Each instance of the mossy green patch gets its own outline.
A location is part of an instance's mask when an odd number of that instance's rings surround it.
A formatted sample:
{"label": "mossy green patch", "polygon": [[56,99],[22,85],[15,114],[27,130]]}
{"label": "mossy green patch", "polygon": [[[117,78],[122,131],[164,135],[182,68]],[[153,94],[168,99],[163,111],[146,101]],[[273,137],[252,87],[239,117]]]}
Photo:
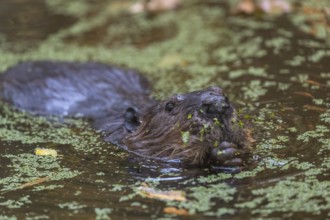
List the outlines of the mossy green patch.
{"label": "mossy green patch", "polygon": [[[235,193],[236,189],[231,187],[226,184],[221,183],[219,184],[209,184],[208,187],[203,186],[189,187],[189,193],[187,193],[188,201],[180,202],[168,202],[167,204],[170,206],[178,206],[176,207],[187,209],[189,213],[194,214],[198,212],[203,212],[208,211],[215,207],[216,203],[212,199],[217,199],[226,202],[232,201]],[[217,213],[208,212],[208,215],[227,214],[223,209],[222,212],[215,212]]]}
{"label": "mossy green patch", "polygon": [[0,206],[3,206],[10,209],[15,209],[20,208],[25,205],[30,204],[33,202],[29,199],[29,195],[26,196],[24,196],[16,200],[8,200],[4,202],[0,202]]}
{"label": "mossy green patch", "polygon": [[316,215],[321,214],[321,212],[329,209],[330,207],[329,192],[328,194],[330,188],[329,181],[320,182],[315,179],[308,180],[302,181],[297,180],[293,181],[287,181],[283,180],[270,187],[259,189],[252,190],[252,194],[257,197],[251,201],[236,204],[235,206],[241,208],[248,208],[253,209],[252,214],[261,214],[261,216],[266,216],[270,215],[275,212],[286,213],[291,213],[292,216],[296,212],[306,212],[311,213]]}
{"label": "mossy green patch", "polygon": [[321,125],[316,125],[316,129],[315,130],[307,131],[302,134],[300,134],[296,139],[304,142],[308,142],[311,138],[320,138],[325,137],[329,134],[330,130],[328,127]]}
{"label": "mossy green patch", "polygon": [[63,120],[59,118],[49,118],[32,116],[21,112],[14,111],[6,105],[0,107],[4,114],[0,115],[0,136],[3,141],[19,141],[25,144],[36,144],[42,147],[47,147],[49,143],[53,143],[56,145],[72,145],[76,149],[83,152],[96,153],[103,143],[102,139],[95,132],[89,125],[88,123],[80,120],[66,119]]}
{"label": "mossy green patch", "polygon": [[[156,96],[162,98],[174,93],[196,90],[212,85],[220,85],[230,99],[248,109],[253,135],[258,141],[253,145],[256,166],[236,174],[222,173],[215,174],[212,170],[176,168],[172,175],[165,171],[171,165],[154,163],[150,166],[143,163],[129,168],[130,161],[122,160],[121,154],[112,152],[115,148],[105,145],[100,135],[94,132],[86,121],[37,117],[17,112],[5,105],[0,106],[0,144],[4,145],[1,165],[5,165],[5,175],[0,181],[6,196],[12,196],[21,185],[48,176],[49,181],[30,187],[36,195],[60,191],[69,192],[74,181],[66,181],[56,184],[56,180],[80,178],[73,193],[75,198],[61,203],[61,214],[76,218],[75,213],[87,209],[98,219],[106,219],[123,211],[123,204],[129,209],[134,207],[157,219],[166,218],[158,204],[165,206],[171,205],[187,209],[195,217],[237,215],[237,218],[246,218],[245,212],[256,218],[269,217],[279,218],[308,214],[316,216],[329,210],[329,185],[327,173],[330,167],[328,155],[330,143],[328,125],[330,121],[329,110],[321,114],[310,111],[301,111],[308,100],[299,100],[293,94],[298,91],[309,93],[315,98],[310,102],[325,110],[328,106],[329,71],[325,63],[329,56],[330,38],[326,38],[329,28],[323,25],[320,14],[328,0],[321,0],[316,4],[309,0],[299,1],[300,7],[295,7],[291,14],[278,18],[264,14],[239,15],[233,14],[216,1],[185,1],[178,10],[154,14],[144,13],[132,15],[123,6],[131,2],[125,0],[119,11],[112,7],[114,2],[97,0],[87,1],[46,0],[46,6],[57,14],[65,14],[77,19],[71,27],[64,28],[38,43],[36,47],[20,52],[9,50],[14,46],[0,34],[0,72],[21,61],[34,60],[95,61],[137,69],[151,80]],[[159,202],[156,207],[150,199],[138,197],[135,189],[141,185],[140,181],[144,181],[156,188],[179,189],[187,193],[187,202]],[[34,147],[50,147],[59,150],[59,154],[66,152],[62,158],[39,157],[32,154]],[[84,201],[85,192],[90,190],[99,192],[99,201],[110,205],[105,208],[98,208]],[[315,9],[316,15],[309,16],[300,9],[306,6]],[[81,165],[79,171],[69,165],[76,159]],[[94,166],[86,165],[84,161],[97,159]],[[17,216],[24,211],[24,206],[15,209]],[[11,213],[4,213],[0,218],[11,218]],[[31,209],[38,213],[38,207],[32,208],[34,201],[31,197]],[[321,84],[310,86],[308,80]],[[12,205],[18,204],[16,200],[10,198]],[[202,128],[201,139],[207,128]],[[82,170],[86,175],[77,176]],[[189,139],[185,133],[183,140]],[[114,158],[108,158],[112,154],[116,154]],[[158,214],[152,213],[155,208]],[[119,192],[121,197],[115,197]]]}
{"label": "mossy green patch", "polygon": [[324,122],[329,124],[330,122],[330,110],[327,110],[326,112],[320,115],[320,120]]}
{"label": "mossy green patch", "polygon": [[184,132],[181,132],[182,141],[185,145],[186,144],[189,142],[190,135],[190,132],[188,131]]}
{"label": "mossy green patch", "polygon": [[0,219],[5,220],[17,220],[17,217],[13,216],[10,216],[0,215]]}
{"label": "mossy green patch", "polygon": [[45,2],[47,6],[55,12],[61,14],[73,15],[78,17],[82,17],[88,13],[91,9],[91,7],[94,7],[98,4],[92,4],[85,0],[61,1],[63,0],[46,0]]}
{"label": "mossy green patch", "polygon": [[250,100],[255,101],[259,98],[267,93],[267,89],[264,88],[262,82],[259,80],[252,80],[254,81],[250,81],[249,85],[247,87],[243,87],[242,90],[243,90],[245,99],[246,99]]}
{"label": "mossy green patch", "polygon": [[[267,41],[266,41],[265,45],[270,48],[272,49],[274,54],[279,54],[282,50],[289,49],[288,47],[290,47],[290,41],[287,39],[283,37],[276,37]],[[289,33],[291,32],[287,32],[285,33]]]}
{"label": "mossy green patch", "polygon": [[277,138],[273,138],[265,140],[264,142],[259,144],[259,148],[266,149],[279,149],[287,147],[286,141],[287,142],[289,141],[289,137],[285,136],[278,136]]}
{"label": "mossy green patch", "polygon": [[79,211],[80,210],[86,207],[86,205],[80,204],[78,202],[74,201],[70,202],[69,202],[58,204],[58,206],[62,209],[66,209],[73,210],[74,213],[78,213]]}
{"label": "mossy green patch", "polygon": [[95,212],[96,216],[95,219],[98,220],[109,220],[111,219],[110,215],[113,209],[109,208],[95,208]]}
{"label": "mossy green patch", "polygon": [[[10,169],[13,174],[10,176],[5,177],[0,180],[2,187],[1,191],[6,192],[15,190],[19,189],[24,186],[24,184],[35,181],[40,178],[47,178],[51,181],[66,179],[72,178],[82,173],[81,172],[67,168],[61,166],[55,157],[45,157],[33,155],[33,154],[24,153],[17,155],[4,155],[1,157],[10,158],[11,164],[7,166],[7,169]],[[33,186],[34,184],[30,185]]]}

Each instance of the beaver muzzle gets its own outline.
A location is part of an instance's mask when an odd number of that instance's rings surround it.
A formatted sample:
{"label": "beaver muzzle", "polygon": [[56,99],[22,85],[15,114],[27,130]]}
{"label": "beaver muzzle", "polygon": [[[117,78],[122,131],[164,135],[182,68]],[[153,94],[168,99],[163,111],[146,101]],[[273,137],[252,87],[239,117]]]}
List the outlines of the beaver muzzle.
{"label": "beaver muzzle", "polygon": [[232,112],[232,107],[230,103],[229,102],[228,98],[221,93],[221,90],[218,90],[218,92],[211,91],[204,92],[201,96],[201,111],[207,115],[209,117],[214,118],[214,117],[218,118],[222,116],[230,117],[230,116]]}

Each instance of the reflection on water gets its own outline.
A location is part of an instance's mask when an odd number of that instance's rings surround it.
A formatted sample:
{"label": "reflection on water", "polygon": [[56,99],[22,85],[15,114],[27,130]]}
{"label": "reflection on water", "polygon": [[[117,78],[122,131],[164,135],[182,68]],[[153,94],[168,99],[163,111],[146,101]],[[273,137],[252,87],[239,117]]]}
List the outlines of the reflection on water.
{"label": "reflection on water", "polygon": [[[112,12],[113,2],[101,1],[68,2],[59,0],[57,4],[49,1],[6,1],[0,1],[0,45],[2,70],[22,60],[36,59],[65,60],[93,60],[131,67],[140,70],[150,78],[154,84],[156,96],[198,89],[214,84],[222,86],[231,99],[237,104],[240,114],[248,120],[256,140],[254,155],[257,165],[239,173],[210,168],[187,168],[175,163],[167,163],[137,158],[103,141],[99,134],[92,130],[86,121],[35,117],[13,110],[2,102],[0,109],[0,218],[61,219],[73,218],[80,219],[119,219],[174,218],[178,212],[166,213],[166,207],[189,211],[191,218],[199,219],[268,217],[283,218],[306,218],[325,219],[330,208],[329,155],[329,128],[330,66],[328,62],[330,55],[330,42],[322,35],[309,31],[314,25],[326,32],[328,27],[323,26],[321,20],[314,20],[297,7],[289,16],[285,15],[279,17],[259,14],[253,15],[240,15],[229,13],[223,5],[215,2],[187,2],[179,10],[152,15],[141,14],[133,15],[124,10],[126,2],[115,5],[121,12]],[[179,190],[185,193],[186,201],[162,201],[141,196],[141,187],[144,183],[154,190],[166,192]],[[34,156],[35,147],[53,148],[61,155],[56,158]],[[314,7],[313,14],[323,10]]]}

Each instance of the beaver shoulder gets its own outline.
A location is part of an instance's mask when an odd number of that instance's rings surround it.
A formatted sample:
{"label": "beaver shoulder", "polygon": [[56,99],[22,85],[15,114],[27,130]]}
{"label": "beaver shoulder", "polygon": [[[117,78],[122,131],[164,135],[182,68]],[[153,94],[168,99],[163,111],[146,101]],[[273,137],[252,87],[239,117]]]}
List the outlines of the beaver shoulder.
{"label": "beaver shoulder", "polygon": [[249,151],[249,145],[244,129],[240,127],[234,109],[219,87],[212,87],[184,94],[177,94],[165,100],[157,101],[150,96],[150,88],[147,80],[142,76],[134,71],[121,69],[98,63],[83,63],[61,62],[40,61],[38,62],[25,62],[9,69],[0,76],[0,97],[19,108],[38,115],[54,115],[70,117],[76,116],[89,118],[93,119],[93,127],[102,131],[106,140],[119,145],[136,154],[146,157],[168,160],[174,160],[193,165],[216,164],[222,166],[243,166],[245,158]]}

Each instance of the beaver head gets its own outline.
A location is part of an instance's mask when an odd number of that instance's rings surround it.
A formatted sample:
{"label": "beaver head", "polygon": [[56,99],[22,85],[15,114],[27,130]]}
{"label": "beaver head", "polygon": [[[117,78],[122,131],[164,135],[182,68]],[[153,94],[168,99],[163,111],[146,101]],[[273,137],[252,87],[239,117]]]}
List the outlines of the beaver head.
{"label": "beaver head", "polygon": [[240,158],[244,154],[240,154],[246,149],[247,141],[244,131],[239,124],[237,118],[234,108],[229,102],[227,97],[223,94],[222,89],[218,87],[211,87],[206,89],[184,94],[178,94],[159,102],[145,110],[139,118],[133,117],[135,122],[138,127],[124,139],[124,145],[131,151],[137,154],[154,158],[169,160],[176,160],[193,165],[203,165],[213,163],[224,166],[233,164],[227,161],[234,161],[234,165],[240,166],[242,162]]}

